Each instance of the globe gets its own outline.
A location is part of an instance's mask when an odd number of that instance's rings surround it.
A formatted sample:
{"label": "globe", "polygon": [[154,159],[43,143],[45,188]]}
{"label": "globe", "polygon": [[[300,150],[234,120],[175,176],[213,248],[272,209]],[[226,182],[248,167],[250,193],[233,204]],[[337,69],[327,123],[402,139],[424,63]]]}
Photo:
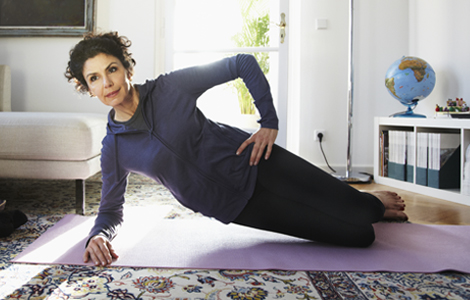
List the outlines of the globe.
{"label": "globe", "polygon": [[434,88],[436,80],[433,68],[424,60],[418,57],[404,56],[393,63],[387,70],[385,78],[385,85],[389,93],[402,104],[408,107],[407,111],[391,115],[394,117],[426,117],[426,116],[413,113],[413,110],[419,102],[429,96]]}

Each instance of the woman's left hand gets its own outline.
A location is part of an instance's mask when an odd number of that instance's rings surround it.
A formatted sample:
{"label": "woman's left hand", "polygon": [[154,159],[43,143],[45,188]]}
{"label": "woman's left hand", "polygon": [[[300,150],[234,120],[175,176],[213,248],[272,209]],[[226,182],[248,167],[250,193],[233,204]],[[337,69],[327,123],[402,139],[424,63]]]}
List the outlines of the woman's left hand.
{"label": "woman's left hand", "polygon": [[249,144],[254,143],[253,149],[251,155],[250,162],[250,166],[256,166],[259,162],[266,148],[265,160],[269,158],[272,151],[272,147],[276,139],[279,130],[266,128],[261,128],[244,142],[241,145],[238,149],[236,153],[238,155],[242,153]]}

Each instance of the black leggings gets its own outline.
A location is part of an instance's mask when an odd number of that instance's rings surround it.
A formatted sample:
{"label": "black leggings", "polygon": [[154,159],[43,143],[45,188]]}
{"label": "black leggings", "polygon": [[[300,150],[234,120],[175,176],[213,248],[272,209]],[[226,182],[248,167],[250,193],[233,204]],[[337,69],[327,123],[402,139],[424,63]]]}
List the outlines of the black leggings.
{"label": "black leggings", "polygon": [[242,212],[233,222],[242,225],[285,234],[314,241],[346,246],[363,247],[369,246],[376,239],[372,224],[381,220],[385,212],[385,208],[381,201],[371,194],[360,192],[299,157],[280,147],[275,145],[271,156],[267,161],[262,159],[258,166],[258,177],[254,194]]}

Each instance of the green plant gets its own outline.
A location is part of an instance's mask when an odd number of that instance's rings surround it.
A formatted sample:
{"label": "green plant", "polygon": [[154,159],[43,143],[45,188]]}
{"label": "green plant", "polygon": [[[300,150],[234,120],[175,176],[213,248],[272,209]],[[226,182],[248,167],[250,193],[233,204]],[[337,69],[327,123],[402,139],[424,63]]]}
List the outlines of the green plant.
{"label": "green plant", "polygon": [[[242,31],[233,36],[232,39],[235,43],[237,47],[264,47],[269,45],[269,29],[270,19],[268,7],[268,1],[264,0],[239,0],[240,10],[243,17],[243,26]],[[253,101],[252,97],[244,83],[241,79],[237,79],[229,84],[236,89],[240,108],[242,114],[255,114],[256,110]],[[269,70],[269,53],[265,52],[256,52],[254,55],[258,62],[264,74],[268,74]]]}

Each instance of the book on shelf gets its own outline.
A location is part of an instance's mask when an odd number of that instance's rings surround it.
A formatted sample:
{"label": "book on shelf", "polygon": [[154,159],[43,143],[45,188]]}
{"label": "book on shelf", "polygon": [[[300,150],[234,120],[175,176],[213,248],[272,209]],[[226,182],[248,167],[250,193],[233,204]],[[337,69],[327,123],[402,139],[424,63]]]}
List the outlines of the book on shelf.
{"label": "book on shelf", "polygon": [[460,188],[460,134],[456,133],[428,133],[428,171],[427,175],[428,179],[428,186],[441,189]]}
{"label": "book on shelf", "polygon": [[[382,176],[388,177],[403,181],[414,182],[415,149],[415,133],[412,131],[407,131],[391,130],[386,133],[384,132],[380,135],[384,140],[382,143],[384,146],[382,146],[383,152],[381,152],[381,156],[385,156],[388,158],[381,161],[381,168],[389,170],[386,174],[382,172]],[[388,155],[386,155],[386,149],[385,145],[388,145]]]}
{"label": "book on shelf", "polygon": [[460,149],[461,138],[460,133],[446,132],[419,132],[400,130],[383,130],[380,134],[379,142],[380,156],[380,162],[379,171],[381,176],[409,182],[440,189],[460,188],[461,174],[460,166],[461,148]]}
{"label": "book on shelf", "polygon": [[388,167],[389,147],[389,141],[388,132],[387,130],[383,130],[380,132],[379,141],[380,160],[379,165],[379,175],[384,177],[388,177]]}
{"label": "book on shelf", "polygon": [[415,132],[413,131],[407,131],[406,134],[406,181],[409,182],[413,183],[414,181],[414,176],[415,154]]}
{"label": "book on shelf", "polygon": [[428,181],[428,171],[427,173],[428,165],[428,132],[418,132],[417,134],[416,145],[417,149],[416,150],[416,184],[427,186],[428,184],[427,179]]}
{"label": "book on shelf", "polygon": [[464,166],[463,171],[461,192],[465,195],[470,195],[470,145],[468,145],[465,151],[464,160]]}
{"label": "book on shelf", "polygon": [[389,148],[388,171],[388,177],[399,180],[406,181],[406,131],[389,130]]}

